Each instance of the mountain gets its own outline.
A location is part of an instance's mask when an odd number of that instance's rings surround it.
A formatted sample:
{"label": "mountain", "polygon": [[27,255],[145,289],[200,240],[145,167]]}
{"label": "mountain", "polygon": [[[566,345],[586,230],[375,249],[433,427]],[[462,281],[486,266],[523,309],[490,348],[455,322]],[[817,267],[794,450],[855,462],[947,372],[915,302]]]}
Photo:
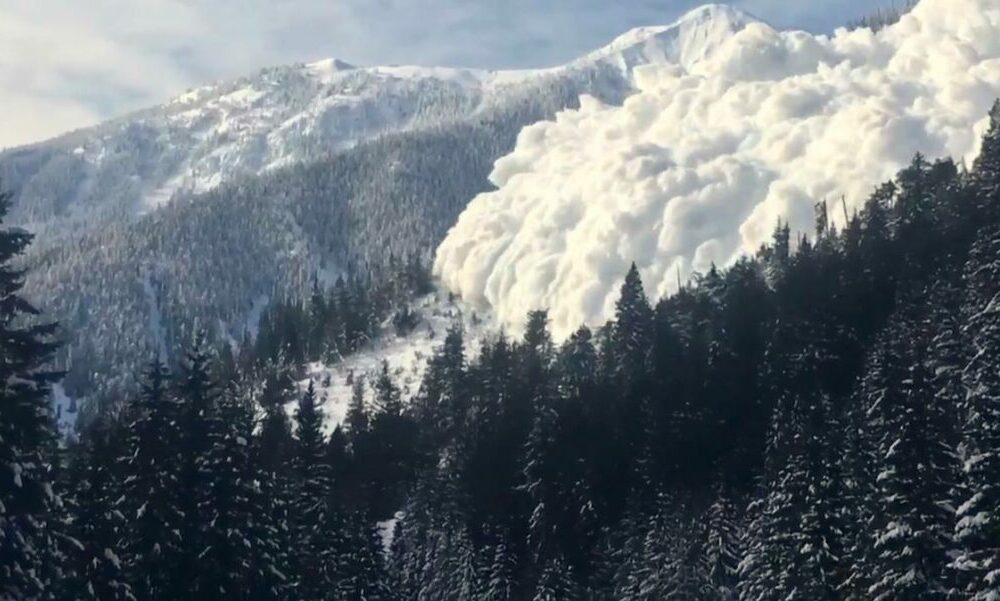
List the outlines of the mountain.
{"label": "mountain", "polygon": [[169,103],[48,141],[0,152],[0,181],[15,193],[11,221],[40,235],[29,254],[28,294],[63,324],[67,342],[60,361],[69,372],[65,390],[72,396],[103,394],[131,386],[137,358],[169,353],[195,329],[208,328],[216,338],[239,340],[270,300],[304,294],[315,276],[329,284],[339,275],[386,262],[390,256],[429,255],[473,196],[490,188],[487,177],[495,160],[511,150],[522,127],[578,106],[581,94],[619,105],[635,88],[635,69],[655,62],[693,66],[754,19],[729,7],[713,5],[692,11],[670,26],[637,29],[567,65],[542,70],[506,71],[393,66],[357,67],[337,59],[266,69],[248,77],[194,89]]}
{"label": "mountain", "polygon": [[727,36],[751,20],[747,15],[726,6],[711,5],[692,11],[670,26],[636,28],[600,49],[566,65],[550,69],[506,71],[406,66],[357,67],[337,59],[269,68],[246,77],[193,89],[165,104],[37,144],[9,150],[0,155],[5,180],[20,196],[14,218],[38,228],[91,220],[101,222],[104,210],[123,215],[145,213],[167,203],[177,192],[204,192],[241,176],[261,174],[296,163],[320,159],[377,137],[476,118],[482,119],[524,102],[546,82],[562,81],[581,91],[618,103],[631,87],[632,70],[646,63],[675,63],[688,67],[710,54]]}

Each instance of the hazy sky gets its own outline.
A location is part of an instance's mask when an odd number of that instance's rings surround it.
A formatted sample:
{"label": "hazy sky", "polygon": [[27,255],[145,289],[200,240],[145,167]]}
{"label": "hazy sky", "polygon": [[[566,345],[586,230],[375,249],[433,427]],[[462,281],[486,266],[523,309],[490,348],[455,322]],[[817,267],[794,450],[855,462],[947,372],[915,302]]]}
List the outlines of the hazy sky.
{"label": "hazy sky", "polygon": [[[684,11],[704,3],[697,0],[0,0],[0,148],[38,140],[149,105],[159,104],[193,86],[247,73],[264,66],[337,57],[355,64],[417,64],[501,68],[552,66],[602,45],[631,27],[670,23]],[[779,27],[826,32],[888,0],[737,0],[732,3]]]}

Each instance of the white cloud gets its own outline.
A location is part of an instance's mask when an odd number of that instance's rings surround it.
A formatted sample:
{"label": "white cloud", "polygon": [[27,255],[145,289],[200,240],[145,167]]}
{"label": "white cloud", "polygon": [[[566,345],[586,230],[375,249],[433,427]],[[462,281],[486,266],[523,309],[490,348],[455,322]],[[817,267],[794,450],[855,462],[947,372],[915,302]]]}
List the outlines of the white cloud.
{"label": "white cloud", "polygon": [[672,66],[646,66],[636,72],[640,91],[619,108],[594,101],[523,130],[514,153],[497,161],[491,179],[500,189],[474,198],[438,250],[435,269],[447,286],[468,300],[491,304],[501,320],[517,329],[529,309],[549,308],[555,336],[565,336],[582,323],[601,324],[610,316],[626,266],[635,260],[653,296],[664,295],[675,285],[677,270],[685,274],[729,261],[743,251],[752,251],[769,238],[778,219],[790,220],[794,229],[809,230],[815,201],[845,197],[849,205],[861,204],[875,184],[890,177],[918,151],[930,156],[973,158],[988,108],[1000,92],[1000,9],[995,0],[924,0],[909,17],[881,33],[840,31],[831,38],[803,33],[781,33],[758,23],[728,38],[711,58],[687,70]]}
{"label": "white cloud", "polygon": [[[251,72],[259,67],[335,56],[356,64],[406,63],[490,67],[544,66],[562,63],[636,25],[668,23],[699,0],[558,0],[542,2],[531,0],[192,0],[0,0],[0,111],[4,125],[0,132],[0,147],[31,141],[165,100],[195,85]],[[787,2],[774,0],[738,0],[763,17],[786,23],[789,18],[810,27],[828,27],[852,15],[847,5],[868,6],[869,0],[829,0],[823,3],[804,3],[791,18]]]}

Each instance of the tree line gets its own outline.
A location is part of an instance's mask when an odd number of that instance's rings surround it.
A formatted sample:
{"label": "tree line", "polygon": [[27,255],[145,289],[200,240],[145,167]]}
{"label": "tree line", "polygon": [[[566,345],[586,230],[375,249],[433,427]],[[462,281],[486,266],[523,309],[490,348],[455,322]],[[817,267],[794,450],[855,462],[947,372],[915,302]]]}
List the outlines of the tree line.
{"label": "tree line", "polygon": [[[796,235],[779,223],[771,243],[724,269],[712,269],[653,305],[646,295],[636,266],[626,274],[613,320],[597,330],[582,328],[560,345],[549,337],[545,312],[532,312],[522,337],[496,334],[470,354],[460,326],[452,327],[430,361],[421,388],[405,400],[385,367],[368,382],[358,377],[347,418],[327,435],[314,386],[295,386],[294,366],[340,346],[333,333],[305,342],[316,328],[251,352],[249,361],[225,361],[196,340],[172,375],[156,363],[143,376],[143,389],[64,448],[57,443],[46,406],[52,329],[30,319],[31,308],[16,295],[23,275],[7,266],[30,239],[18,230],[0,233],[0,342],[5,356],[0,408],[0,599],[239,599],[467,601],[672,599],[725,601],[998,599],[1000,585],[1000,102],[972,169],[918,156],[836,228],[827,216],[839,207],[818,203],[813,234]],[[302,357],[280,351],[302,343]]]}

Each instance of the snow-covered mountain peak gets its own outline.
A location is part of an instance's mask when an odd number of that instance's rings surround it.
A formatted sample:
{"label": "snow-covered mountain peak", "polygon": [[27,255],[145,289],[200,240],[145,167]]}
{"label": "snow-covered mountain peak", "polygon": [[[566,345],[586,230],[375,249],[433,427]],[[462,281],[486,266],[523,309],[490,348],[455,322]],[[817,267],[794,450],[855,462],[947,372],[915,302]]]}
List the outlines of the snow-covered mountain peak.
{"label": "snow-covered mountain peak", "polygon": [[751,23],[759,22],[756,18],[736,8],[721,4],[708,4],[690,11],[670,25],[639,27],[626,32],[607,45],[579,59],[576,63],[600,61],[611,61],[628,73],[637,66],[645,64],[677,64],[687,68],[709,56],[711,52],[731,36]]}
{"label": "snow-covered mountain peak", "polygon": [[325,59],[306,64],[305,68],[321,80],[325,80],[335,74],[353,70],[357,68],[356,66],[336,58]]}

